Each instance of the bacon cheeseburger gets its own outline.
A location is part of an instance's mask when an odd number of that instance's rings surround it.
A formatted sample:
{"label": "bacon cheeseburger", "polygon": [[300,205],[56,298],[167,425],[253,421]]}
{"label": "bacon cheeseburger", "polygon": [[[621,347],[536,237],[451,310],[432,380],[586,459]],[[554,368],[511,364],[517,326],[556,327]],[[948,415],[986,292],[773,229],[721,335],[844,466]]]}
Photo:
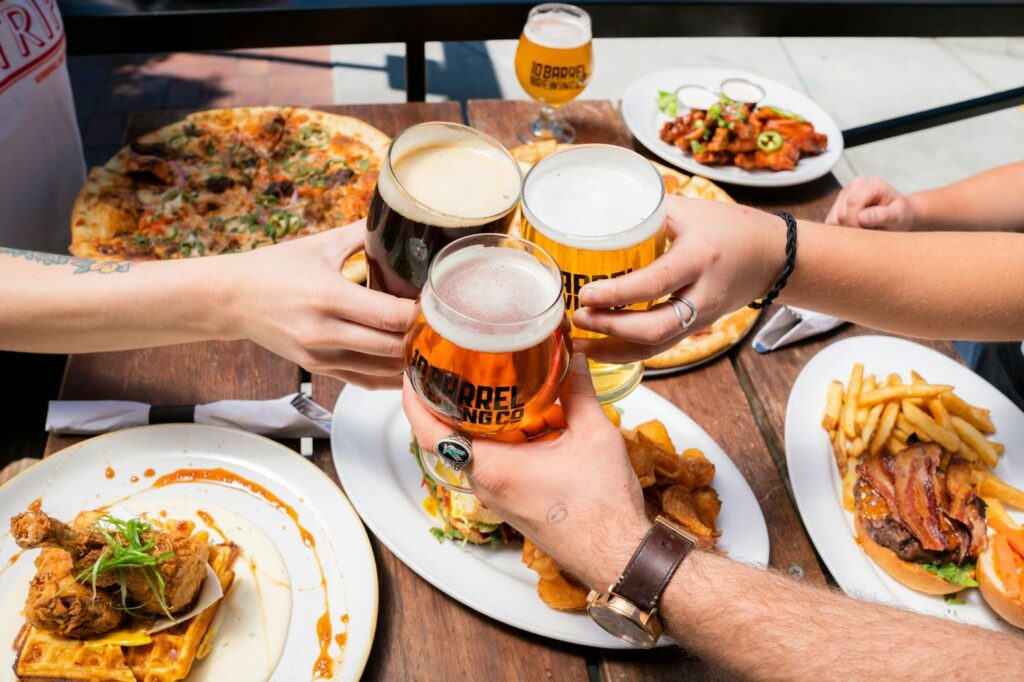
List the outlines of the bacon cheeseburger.
{"label": "bacon cheeseburger", "polygon": [[970,465],[966,460],[947,454],[937,443],[914,443],[895,455],[882,454],[869,457],[858,466],[858,478],[854,490],[856,537],[863,550],[892,577],[911,588],[925,593],[940,595],[957,592],[967,587],[976,587],[975,566],[987,543],[985,513],[986,505],[977,494]]}

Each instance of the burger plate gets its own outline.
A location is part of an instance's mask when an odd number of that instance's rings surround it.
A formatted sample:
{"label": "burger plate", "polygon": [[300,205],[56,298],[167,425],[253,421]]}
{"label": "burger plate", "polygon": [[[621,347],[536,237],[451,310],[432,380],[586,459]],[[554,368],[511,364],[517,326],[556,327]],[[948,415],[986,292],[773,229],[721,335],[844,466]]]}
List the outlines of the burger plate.
{"label": "burger plate", "polygon": [[[884,376],[895,371],[905,378],[914,369],[930,383],[952,385],[958,395],[971,404],[990,409],[996,432],[994,438],[1007,447],[994,473],[1016,487],[1024,485],[1024,413],[996,388],[961,364],[929,348],[907,340],[880,336],[862,336],[841,340],[823,349],[804,367],[793,386],[787,406],[785,432],[787,466],[794,495],[805,526],[817,550],[840,587],[850,595],[989,628],[1013,630],[986,605],[977,589],[965,590],[965,604],[949,604],[942,597],[922,594],[894,580],[863,552],[854,537],[853,515],[841,506],[841,484],[828,438],[820,424],[829,382],[835,379],[846,382],[856,361],[863,363],[865,375]],[[1017,520],[1024,520],[1024,514],[1010,511]]]}
{"label": "burger plate", "polygon": [[[367,526],[407,566],[441,591],[485,615],[528,632],[571,643],[604,648],[630,648],[605,632],[585,614],[553,611],[536,595],[537,575],[521,563],[519,545],[494,548],[470,545],[463,548],[449,542],[441,544],[428,532],[437,523],[424,512],[420,469],[409,449],[411,430],[402,410],[399,391],[369,391],[347,385],[336,404],[332,434],[333,457],[338,476],[348,496]],[[719,547],[737,559],[765,567],[769,557],[768,536],[763,514],[751,489],[731,459],[704,430],[678,408],[643,386],[617,405],[623,409],[623,425],[628,427],[653,418],[663,422],[677,447],[699,447],[717,468],[713,484],[723,502],[718,524],[722,532]]]}

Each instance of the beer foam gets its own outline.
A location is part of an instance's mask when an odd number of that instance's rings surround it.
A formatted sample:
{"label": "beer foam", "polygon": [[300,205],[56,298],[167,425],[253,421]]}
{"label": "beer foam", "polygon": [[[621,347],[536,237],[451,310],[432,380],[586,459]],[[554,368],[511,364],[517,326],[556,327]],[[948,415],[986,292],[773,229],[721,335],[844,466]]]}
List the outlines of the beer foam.
{"label": "beer foam", "polygon": [[547,157],[528,174],[523,191],[523,209],[526,219],[540,232],[552,240],[570,247],[592,250],[619,250],[643,242],[661,229],[665,219],[663,202],[664,190],[661,175],[651,163],[640,155],[623,148],[606,145],[582,145]]}
{"label": "beer foam", "polygon": [[422,311],[428,323],[442,336],[458,346],[471,350],[494,353],[527,349],[544,341],[561,323],[565,311],[561,301],[561,284],[558,278],[531,254],[523,250],[475,245],[452,252],[435,263],[430,282],[431,292],[424,292],[421,301]]}
{"label": "beer foam", "polygon": [[566,49],[578,47],[591,41],[591,26],[589,20],[568,13],[551,11],[535,14],[524,28],[524,34],[532,42],[545,47],[559,49]]}
{"label": "beer foam", "polygon": [[482,225],[513,206],[520,196],[521,176],[517,162],[496,142],[463,127],[443,124],[427,124],[396,138],[390,152],[391,172],[385,167],[379,174],[377,187],[384,201],[393,209],[409,220],[439,227],[466,227]]}

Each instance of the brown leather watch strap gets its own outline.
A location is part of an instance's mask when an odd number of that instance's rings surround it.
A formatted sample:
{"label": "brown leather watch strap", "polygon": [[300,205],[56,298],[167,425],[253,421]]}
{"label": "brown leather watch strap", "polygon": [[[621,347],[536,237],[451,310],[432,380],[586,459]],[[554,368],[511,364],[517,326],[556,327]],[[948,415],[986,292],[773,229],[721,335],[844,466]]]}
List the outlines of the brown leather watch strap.
{"label": "brown leather watch strap", "polygon": [[677,567],[695,546],[694,542],[677,531],[659,517],[654,523],[623,572],[618,583],[612,588],[612,592],[624,598],[638,607],[648,612],[655,610],[662,593]]}

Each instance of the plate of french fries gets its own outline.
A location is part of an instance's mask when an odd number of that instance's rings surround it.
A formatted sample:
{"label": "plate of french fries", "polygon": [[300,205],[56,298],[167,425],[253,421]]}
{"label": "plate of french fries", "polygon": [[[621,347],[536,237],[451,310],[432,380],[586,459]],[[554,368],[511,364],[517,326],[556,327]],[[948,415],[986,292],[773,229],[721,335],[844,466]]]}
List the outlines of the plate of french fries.
{"label": "plate of french fries", "polygon": [[879,336],[861,336],[840,341],[819,352],[804,368],[792,388],[786,414],[786,458],[794,496],[808,533],[836,582],[848,594],[995,629],[1008,628],[972,588],[951,599],[914,591],[890,577],[861,550],[855,537],[853,509],[857,467],[866,457],[886,453],[894,455],[916,441],[935,442],[948,454],[967,460],[979,495],[988,505],[989,513],[1005,515],[1014,523],[1024,518],[1024,413],[996,388],[958,362],[931,349],[903,339]]}

